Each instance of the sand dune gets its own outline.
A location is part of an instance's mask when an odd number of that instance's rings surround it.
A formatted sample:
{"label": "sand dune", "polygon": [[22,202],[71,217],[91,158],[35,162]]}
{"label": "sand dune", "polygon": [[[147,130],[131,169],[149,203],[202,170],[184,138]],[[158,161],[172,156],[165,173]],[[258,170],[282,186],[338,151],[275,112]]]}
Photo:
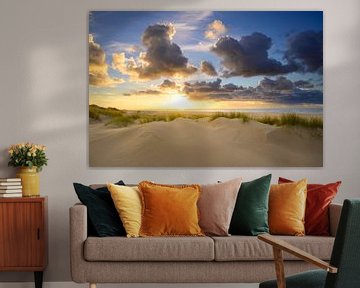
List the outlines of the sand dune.
{"label": "sand dune", "polygon": [[196,120],[179,118],[170,122],[156,122],[134,125],[124,128],[107,127],[101,122],[90,122],[89,131],[90,166],[107,167],[201,167],[207,166],[230,167],[281,166],[285,167],[308,166],[322,166],[323,156],[322,150],[323,144],[323,137],[311,129],[295,127],[279,127],[263,124],[253,120],[243,124],[242,120],[221,118],[209,122],[207,118]]}

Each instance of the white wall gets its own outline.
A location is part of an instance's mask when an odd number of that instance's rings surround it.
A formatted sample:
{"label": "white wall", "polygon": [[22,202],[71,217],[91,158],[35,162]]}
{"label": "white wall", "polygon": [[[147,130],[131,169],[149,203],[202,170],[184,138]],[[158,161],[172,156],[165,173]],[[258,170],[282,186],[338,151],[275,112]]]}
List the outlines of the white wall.
{"label": "white wall", "polygon": [[[345,197],[360,197],[360,130],[358,126],[360,122],[360,79],[360,1],[312,0],[293,1],[283,0],[229,0],[225,1],[211,0],[185,0],[181,1],[155,0],[150,1],[128,0],[75,1],[71,0],[0,0],[0,177],[14,175],[15,169],[7,167],[6,148],[11,144],[23,141],[34,141],[48,146],[49,165],[41,174],[41,194],[49,196],[49,265],[45,275],[45,281],[69,281],[68,208],[77,201],[71,182],[96,183],[123,179],[130,184],[145,179],[170,183],[213,182],[219,179],[224,180],[241,175],[248,180],[272,171],[275,181],[279,175],[293,178],[308,177],[311,181],[323,183],[340,179],[344,182],[336,201],[342,201]],[[312,169],[251,168],[167,169],[96,169],[88,167],[87,60],[87,16],[89,10],[127,10],[324,10],[324,39],[325,72],[324,113],[325,122],[324,139],[324,167]],[[29,273],[0,273],[0,282],[33,280]]]}

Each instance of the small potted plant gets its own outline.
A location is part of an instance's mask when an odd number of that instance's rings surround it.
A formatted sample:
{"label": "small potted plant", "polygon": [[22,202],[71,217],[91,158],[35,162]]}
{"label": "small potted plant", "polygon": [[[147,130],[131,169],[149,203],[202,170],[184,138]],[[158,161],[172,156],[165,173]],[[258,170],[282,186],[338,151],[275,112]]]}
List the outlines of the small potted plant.
{"label": "small potted plant", "polygon": [[10,157],[10,161],[8,162],[8,166],[19,167],[17,177],[21,178],[22,186],[22,193],[24,197],[38,196],[40,195],[39,182],[39,176],[38,172],[42,171],[42,167],[47,165],[48,160],[45,153],[46,147],[43,145],[39,145],[27,142],[29,143],[22,143],[13,145],[9,147],[8,152]]}

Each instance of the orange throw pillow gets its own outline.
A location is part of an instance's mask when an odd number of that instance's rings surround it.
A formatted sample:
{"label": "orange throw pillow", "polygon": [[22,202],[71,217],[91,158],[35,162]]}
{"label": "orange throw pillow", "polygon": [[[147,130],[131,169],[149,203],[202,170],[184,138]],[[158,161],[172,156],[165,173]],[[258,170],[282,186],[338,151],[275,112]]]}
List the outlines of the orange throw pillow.
{"label": "orange throw pillow", "polygon": [[[330,236],[329,229],[330,225],[329,220],[329,207],[332,201],[336,195],[339,187],[342,181],[338,181],[338,182],[326,184],[307,184],[307,198],[306,202],[305,223],[305,231],[306,235]],[[286,183],[292,183],[293,181],[285,178],[279,177],[278,184]]]}
{"label": "orange throw pillow", "polygon": [[302,236],[305,234],[305,229],[304,222],[306,205],[307,187],[307,180],[304,179],[297,182],[282,184],[275,184],[271,186],[269,197],[269,228],[271,234],[289,235]]}
{"label": "orange throw pillow", "polygon": [[140,236],[146,237],[147,236],[204,236],[198,224],[199,220],[197,204],[200,194],[200,185],[191,185],[177,186],[156,184],[148,181],[144,181],[139,184],[139,189],[141,192],[143,206],[142,215],[142,222],[140,232]]}

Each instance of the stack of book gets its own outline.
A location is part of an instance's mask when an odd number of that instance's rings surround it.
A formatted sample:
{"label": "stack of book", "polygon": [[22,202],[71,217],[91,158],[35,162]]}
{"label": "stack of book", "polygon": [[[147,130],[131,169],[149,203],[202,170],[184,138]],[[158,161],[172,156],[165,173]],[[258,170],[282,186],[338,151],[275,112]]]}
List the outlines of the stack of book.
{"label": "stack of book", "polygon": [[19,178],[0,178],[0,198],[11,197],[22,197],[22,190],[21,179]]}

